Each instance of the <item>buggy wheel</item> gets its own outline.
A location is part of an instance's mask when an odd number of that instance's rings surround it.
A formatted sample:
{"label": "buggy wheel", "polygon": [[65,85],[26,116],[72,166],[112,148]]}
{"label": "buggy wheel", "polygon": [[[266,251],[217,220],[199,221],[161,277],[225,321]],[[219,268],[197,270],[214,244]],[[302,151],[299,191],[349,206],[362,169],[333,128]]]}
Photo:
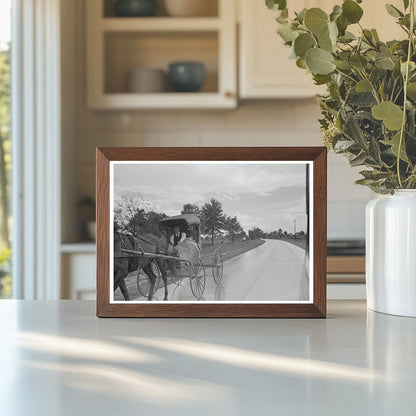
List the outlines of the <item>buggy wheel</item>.
{"label": "buggy wheel", "polygon": [[202,296],[204,292],[205,286],[205,271],[202,260],[201,258],[197,258],[192,264],[190,268],[191,268],[190,284],[192,292],[195,298],[199,300]]}
{"label": "buggy wheel", "polygon": [[216,284],[218,284],[221,282],[223,275],[223,259],[220,251],[216,250],[214,253],[212,260],[212,272],[213,278]]}
{"label": "buggy wheel", "polygon": [[177,288],[181,286],[183,281],[184,276],[182,268],[179,261],[172,261],[172,265],[170,266],[175,269],[173,270],[171,269],[169,274],[170,276],[170,280]]}
{"label": "buggy wheel", "polygon": [[[144,297],[148,299],[150,288],[150,280],[148,276],[144,273],[140,273],[141,270],[139,270],[137,276],[137,285],[139,293]],[[163,285],[163,281],[159,267],[157,263],[153,262],[151,264],[151,268],[156,277],[155,285],[154,289],[154,293]]]}

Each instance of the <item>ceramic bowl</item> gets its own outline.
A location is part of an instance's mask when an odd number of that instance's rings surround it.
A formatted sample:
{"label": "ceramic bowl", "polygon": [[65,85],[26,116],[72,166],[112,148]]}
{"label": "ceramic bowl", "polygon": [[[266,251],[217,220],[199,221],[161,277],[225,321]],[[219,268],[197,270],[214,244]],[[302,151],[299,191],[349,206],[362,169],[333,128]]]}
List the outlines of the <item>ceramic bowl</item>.
{"label": "ceramic bowl", "polygon": [[173,89],[178,92],[196,92],[200,90],[203,85],[205,78],[205,68],[203,63],[197,62],[174,62],[169,65],[169,79]]}
{"label": "ceramic bowl", "polygon": [[138,68],[129,72],[128,81],[128,91],[131,93],[161,93],[167,91],[167,75],[165,71],[160,69],[144,68]]}
{"label": "ceramic bowl", "polygon": [[114,9],[116,16],[123,17],[144,17],[155,16],[157,12],[157,0],[118,0],[114,5]]}

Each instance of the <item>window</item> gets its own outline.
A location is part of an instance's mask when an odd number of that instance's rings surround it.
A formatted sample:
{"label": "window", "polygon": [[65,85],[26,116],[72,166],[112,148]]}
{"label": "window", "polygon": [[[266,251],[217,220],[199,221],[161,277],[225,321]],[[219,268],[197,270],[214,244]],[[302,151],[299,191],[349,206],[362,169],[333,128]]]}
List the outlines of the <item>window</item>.
{"label": "window", "polygon": [[10,256],[11,252],[10,229],[11,222],[10,209],[10,175],[11,161],[10,114],[10,56],[11,34],[11,0],[0,0],[0,298],[6,298],[11,297],[12,289],[12,284],[10,268]]}

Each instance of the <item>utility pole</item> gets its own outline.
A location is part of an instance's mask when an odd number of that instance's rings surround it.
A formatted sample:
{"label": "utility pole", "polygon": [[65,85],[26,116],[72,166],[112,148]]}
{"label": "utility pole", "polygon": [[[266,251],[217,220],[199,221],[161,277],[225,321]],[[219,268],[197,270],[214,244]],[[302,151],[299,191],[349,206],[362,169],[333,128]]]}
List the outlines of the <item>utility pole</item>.
{"label": "utility pole", "polygon": [[296,240],[296,219],[294,219],[294,237]]}
{"label": "utility pole", "polygon": [[306,251],[308,254],[309,250],[309,234],[310,230],[309,219],[309,208],[310,210],[309,203],[309,191],[310,193],[309,186],[309,166],[310,165],[306,164],[306,209],[307,221],[306,240]]}

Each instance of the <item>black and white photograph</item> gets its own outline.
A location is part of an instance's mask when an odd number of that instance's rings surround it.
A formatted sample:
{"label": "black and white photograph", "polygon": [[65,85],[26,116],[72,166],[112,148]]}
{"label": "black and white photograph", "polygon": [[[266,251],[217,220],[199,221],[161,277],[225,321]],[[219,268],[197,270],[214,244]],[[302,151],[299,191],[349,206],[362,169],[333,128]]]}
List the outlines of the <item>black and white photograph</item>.
{"label": "black and white photograph", "polygon": [[293,161],[253,162],[123,161],[110,163],[110,292],[110,303],[172,302],[281,303],[313,303],[313,268],[310,261],[312,228],[311,179],[312,163]]}

